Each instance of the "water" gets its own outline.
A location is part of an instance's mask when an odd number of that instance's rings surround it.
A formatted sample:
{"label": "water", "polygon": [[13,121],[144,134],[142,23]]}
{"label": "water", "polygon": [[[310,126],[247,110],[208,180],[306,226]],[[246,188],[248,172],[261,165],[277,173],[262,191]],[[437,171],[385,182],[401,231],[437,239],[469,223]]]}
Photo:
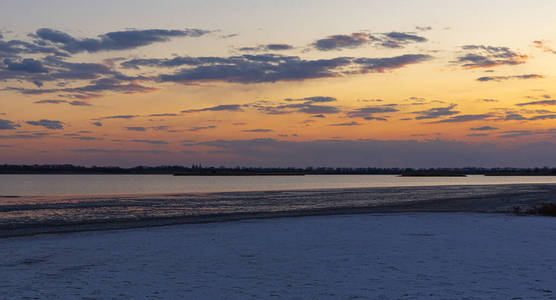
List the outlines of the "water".
{"label": "water", "polygon": [[393,175],[319,175],[297,176],[190,176],[152,175],[0,175],[0,196],[43,195],[99,195],[122,194],[190,193],[203,192],[254,191],[347,188],[370,187],[389,187],[422,186],[515,184],[538,183],[556,183],[556,176],[489,176],[475,175],[464,177],[401,177]]}
{"label": "water", "polygon": [[[345,213],[380,212],[384,206],[395,212],[391,207],[427,208],[431,211],[442,209],[449,211],[505,211],[513,205],[526,203],[535,204],[551,201],[556,193],[556,177],[486,177],[482,176],[426,178],[422,177],[400,177],[388,175],[331,175],[309,176],[215,176],[179,177],[155,175],[4,175],[0,179],[0,237],[47,232],[85,230],[200,222],[233,220],[258,217],[294,216]],[[548,185],[534,183],[554,183]]]}

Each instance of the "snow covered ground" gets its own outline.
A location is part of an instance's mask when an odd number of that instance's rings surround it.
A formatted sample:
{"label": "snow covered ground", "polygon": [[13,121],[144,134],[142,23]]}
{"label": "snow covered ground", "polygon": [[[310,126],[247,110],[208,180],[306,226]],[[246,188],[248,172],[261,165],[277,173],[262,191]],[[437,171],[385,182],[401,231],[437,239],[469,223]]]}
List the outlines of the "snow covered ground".
{"label": "snow covered ground", "polygon": [[195,224],[125,230],[43,235],[0,239],[0,298],[81,299],[131,298],[166,299],[260,299],[264,298],[289,299],[345,299],[349,298],[398,299],[556,299],[556,218],[540,217],[519,217],[497,214],[448,213],[371,214],[273,219],[203,224]]}

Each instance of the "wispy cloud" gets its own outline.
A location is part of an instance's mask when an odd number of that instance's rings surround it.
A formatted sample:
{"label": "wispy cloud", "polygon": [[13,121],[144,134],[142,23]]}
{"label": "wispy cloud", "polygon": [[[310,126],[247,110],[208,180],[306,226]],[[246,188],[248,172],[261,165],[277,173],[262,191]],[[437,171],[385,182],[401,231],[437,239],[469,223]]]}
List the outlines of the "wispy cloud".
{"label": "wispy cloud", "polygon": [[19,127],[20,127],[20,125],[15,123],[12,121],[8,120],[0,119],[0,130],[10,130],[15,129]]}
{"label": "wispy cloud", "polygon": [[328,126],[357,126],[361,125],[360,123],[353,121],[352,122],[340,123],[331,124]]}
{"label": "wispy cloud", "polygon": [[227,57],[175,57],[171,59],[136,59],[123,62],[122,66],[130,68],[138,68],[142,66],[169,68],[180,67],[183,68],[172,73],[161,74],[156,78],[162,82],[175,82],[185,84],[190,84],[204,82],[215,82],[254,83],[288,81],[299,81],[311,79],[335,77],[353,74],[378,73],[401,68],[407,65],[421,63],[431,59],[431,56],[424,54],[407,54],[393,57],[371,58],[336,57],[337,58],[309,60],[295,56],[287,56],[275,54],[260,54],[258,55],[246,55]]}
{"label": "wispy cloud", "polygon": [[528,59],[528,55],[521,54],[514,51],[507,47],[500,47],[480,45],[466,45],[461,47],[466,53],[458,57],[454,63],[458,64],[465,68],[490,68],[502,65],[516,65],[523,64]]}
{"label": "wispy cloud", "polygon": [[281,51],[290,50],[294,48],[292,45],[283,43],[276,43],[274,44],[268,44],[260,45],[252,47],[244,47],[238,48],[239,51],[244,52],[256,52],[277,51]]}
{"label": "wispy cloud", "polygon": [[480,120],[484,120],[492,117],[492,115],[490,114],[468,114],[464,115],[460,115],[441,120],[435,121],[430,123],[452,123],[467,122]]}
{"label": "wispy cloud", "polygon": [[255,109],[262,113],[275,115],[295,113],[312,114],[322,115],[329,114],[335,114],[340,112],[339,107],[328,105],[323,105],[319,103],[326,103],[335,102],[337,99],[333,97],[323,96],[312,96],[314,97],[309,97],[297,99],[288,98],[284,99],[284,102],[278,104],[268,101],[259,101],[245,105],[246,107],[250,107]]}
{"label": "wispy cloud", "polygon": [[541,40],[537,40],[533,42],[533,43],[535,47],[540,49],[544,51],[549,53],[556,54],[556,50],[549,46],[547,41]]}
{"label": "wispy cloud", "polygon": [[64,128],[64,123],[60,121],[56,120],[40,119],[42,120],[36,121],[27,121],[26,123],[30,125],[43,127],[47,129],[51,129],[60,130]]}
{"label": "wispy cloud", "polygon": [[366,120],[373,120],[386,121],[387,119],[381,116],[380,117],[374,116],[377,114],[391,113],[399,111],[396,104],[385,104],[383,105],[367,106],[351,110],[346,113],[347,116],[353,118],[362,118]]}
{"label": "wispy cloud", "polygon": [[535,74],[526,74],[524,75],[503,76],[486,76],[477,78],[477,81],[485,82],[492,81],[498,81],[496,82],[504,81],[512,79],[519,79],[523,80],[528,79],[541,79],[545,77],[543,75]]}
{"label": "wispy cloud", "polygon": [[264,133],[273,132],[273,130],[269,129],[249,129],[245,130],[241,130],[244,132],[255,133]]}
{"label": "wispy cloud", "polygon": [[457,104],[452,104],[446,107],[439,107],[428,109],[429,110],[419,111],[413,112],[413,114],[417,114],[418,116],[414,118],[418,120],[429,119],[434,119],[447,116],[455,115],[460,113],[460,111],[455,110]]}
{"label": "wispy cloud", "polygon": [[70,53],[88,52],[90,53],[102,51],[111,51],[132,49],[152,44],[158,42],[165,42],[174,37],[199,37],[210,32],[206,30],[196,29],[173,30],[159,29],[135,30],[118,31],[110,32],[100,35],[96,38],[85,38],[81,39],[73,37],[66,33],[58,30],[47,28],[42,28],[37,30],[33,36],[45,42],[51,43],[57,47]]}
{"label": "wispy cloud", "polygon": [[480,127],[470,128],[470,130],[475,131],[486,131],[497,130],[498,128],[490,126],[484,126]]}
{"label": "wispy cloud", "polygon": [[181,113],[193,113],[197,112],[216,111],[224,111],[239,112],[243,111],[241,107],[242,107],[242,105],[232,104],[230,105],[220,105],[209,107],[198,109],[182,110]]}
{"label": "wispy cloud", "polygon": [[529,106],[534,105],[551,106],[556,105],[556,100],[543,100],[539,101],[535,101],[522,103],[515,104],[518,106]]}
{"label": "wispy cloud", "polygon": [[188,131],[194,132],[199,131],[210,129],[213,129],[217,127],[215,125],[211,125],[209,126],[197,126],[189,128]]}
{"label": "wispy cloud", "polygon": [[322,51],[327,51],[344,49],[349,48],[356,48],[365,45],[371,45],[379,47],[394,48],[401,48],[410,43],[422,43],[427,41],[427,39],[414,33],[402,32],[393,32],[372,34],[361,32],[357,32],[349,34],[333,35],[315,41],[312,45],[315,49]]}
{"label": "wispy cloud", "polygon": [[44,100],[40,100],[33,102],[36,104],[67,104],[73,106],[93,106],[89,103],[84,101],[75,100],[67,101],[69,100],[53,99],[42,99]]}
{"label": "wispy cloud", "polygon": [[162,140],[158,140],[140,139],[133,139],[135,140],[131,140],[131,142],[139,143],[143,143],[159,145],[165,145],[169,143],[167,142]]}

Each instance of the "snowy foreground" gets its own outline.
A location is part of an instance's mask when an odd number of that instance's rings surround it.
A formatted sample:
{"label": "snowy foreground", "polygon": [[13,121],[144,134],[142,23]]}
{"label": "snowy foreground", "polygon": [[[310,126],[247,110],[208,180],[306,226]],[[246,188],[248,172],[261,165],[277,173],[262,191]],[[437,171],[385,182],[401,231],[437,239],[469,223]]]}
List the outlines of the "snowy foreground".
{"label": "snowy foreground", "polygon": [[270,219],[204,224],[192,224],[125,230],[43,235],[0,239],[0,289],[2,298],[79,299],[99,298],[244,299],[254,298],[321,299],[355,298],[388,299],[556,299],[556,218],[540,217],[519,217],[497,214],[449,213],[370,214]]}

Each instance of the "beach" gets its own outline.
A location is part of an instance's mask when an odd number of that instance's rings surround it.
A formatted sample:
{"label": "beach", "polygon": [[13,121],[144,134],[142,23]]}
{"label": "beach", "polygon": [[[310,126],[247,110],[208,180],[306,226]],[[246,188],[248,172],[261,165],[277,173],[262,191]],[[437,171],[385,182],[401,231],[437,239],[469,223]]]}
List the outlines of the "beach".
{"label": "beach", "polygon": [[556,269],[555,239],[556,225],[551,217],[519,217],[502,214],[460,213],[401,213],[397,214],[370,214],[284,218],[203,224],[191,224],[138,229],[41,235],[0,239],[0,263],[1,289],[5,298],[80,299],[166,299],[170,298],[209,299],[259,299],[263,298],[312,299],[556,299],[554,280]]}

